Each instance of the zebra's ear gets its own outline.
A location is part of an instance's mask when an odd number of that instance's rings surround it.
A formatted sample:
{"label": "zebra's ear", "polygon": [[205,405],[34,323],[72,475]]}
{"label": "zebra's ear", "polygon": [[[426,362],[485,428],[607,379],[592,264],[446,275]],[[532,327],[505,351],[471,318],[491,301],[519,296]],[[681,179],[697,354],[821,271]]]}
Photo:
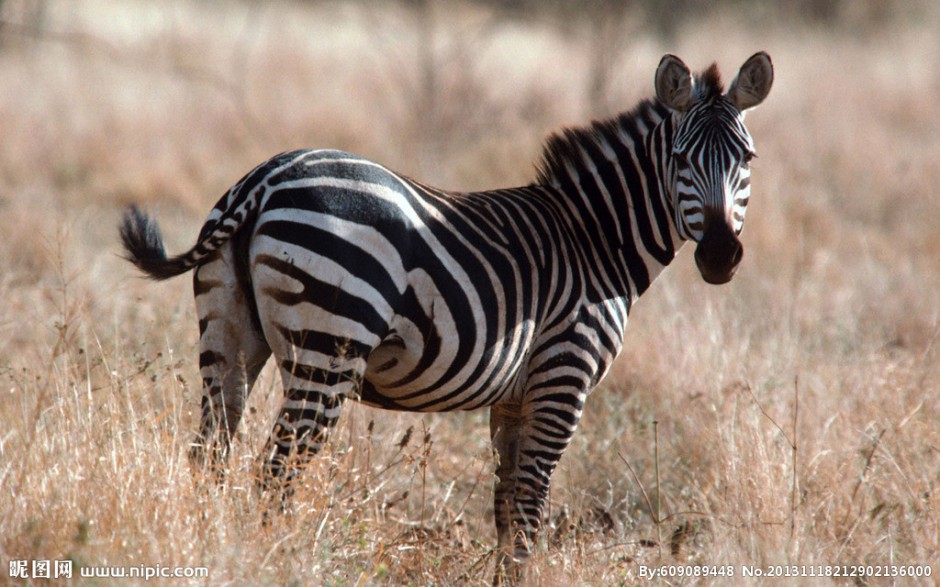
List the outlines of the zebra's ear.
{"label": "zebra's ear", "polygon": [[761,103],[768,95],[772,85],[774,74],[771,58],[767,53],[761,51],[749,58],[740,69],[729,90],[727,96],[742,112],[755,107]]}
{"label": "zebra's ear", "polygon": [[661,102],[670,108],[681,113],[687,111],[693,102],[693,77],[690,70],[683,61],[674,55],[668,54],[661,59],[655,75],[655,88],[657,96]]}

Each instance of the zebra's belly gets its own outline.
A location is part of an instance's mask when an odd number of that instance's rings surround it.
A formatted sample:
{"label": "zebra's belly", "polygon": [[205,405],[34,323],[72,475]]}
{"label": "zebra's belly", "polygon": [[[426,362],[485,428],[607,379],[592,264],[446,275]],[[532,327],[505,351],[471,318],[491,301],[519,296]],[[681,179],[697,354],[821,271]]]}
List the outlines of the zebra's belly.
{"label": "zebra's belly", "polygon": [[[360,398],[363,403],[379,407],[415,411],[444,411],[473,409],[509,399],[511,394],[519,390],[529,340],[525,335],[529,328],[521,326],[478,352],[461,352],[455,335],[450,336],[455,340],[437,342],[434,337],[409,338],[396,331],[371,352],[368,358]],[[441,349],[450,349],[444,354]]]}

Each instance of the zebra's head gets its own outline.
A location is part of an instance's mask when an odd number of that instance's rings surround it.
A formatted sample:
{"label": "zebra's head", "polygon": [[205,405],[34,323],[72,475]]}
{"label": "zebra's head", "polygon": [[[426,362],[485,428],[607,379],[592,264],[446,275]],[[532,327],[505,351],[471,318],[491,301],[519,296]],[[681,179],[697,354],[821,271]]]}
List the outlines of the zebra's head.
{"label": "zebra's head", "polygon": [[745,62],[727,92],[723,91],[717,67],[713,65],[700,76],[693,76],[688,67],[675,55],[664,55],[656,72],[655,85],[657,98],[674,113],[674,130],[671,145],[666,146],[666,169],[671,181],[675,225],[681,238],[699,243],[694,256],[704,281],[719,285],[731,280],[743,255],[743,248],[738,236],[742,229],[750,192],[749,162],[756,155],[753,141],[744,123],[745,112],[761,103],[769,93],[773,79],[773,67],[769,55],[760,51]]}

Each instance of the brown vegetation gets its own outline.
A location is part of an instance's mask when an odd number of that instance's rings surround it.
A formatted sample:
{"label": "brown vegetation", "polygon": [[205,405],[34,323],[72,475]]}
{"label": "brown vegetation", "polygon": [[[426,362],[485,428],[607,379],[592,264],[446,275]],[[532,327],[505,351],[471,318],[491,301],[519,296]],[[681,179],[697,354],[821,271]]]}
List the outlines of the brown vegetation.
{"label": "brown vegetation", "polygon": [[[485,413],[417,416],[350,406],[327,453],[304,478],[293,514],[264,525],[267,504],[254,491],[252,462],[268,434],[280,390],[270,366],[254,392],[226,483],[198,491],[186,457],[198,412],[197,332],[188,280],[156,284],[139,279],[118,254],[115,225],[122,207],[132,200],[157,208],[172,250],[188,247],[214,199],[244,172],[275,152],[303,146],[346,148],[443,187],[475,189],[528,182],[545,132],[599,114],[590,27],[560,27],[551,19],[504,19],[490,9],[464,3],[415,9],[396,4],[133,2],[122,0],[46,3],[42,35],[16,23],[26,9],[4,2],[0,35],[0,419],[0,584],[7,580],[8,560],[71,559],[78,565],[208,566],[211,585],[486,584],[492,571],[492,466]],[[900,17],[857,38],[847,30],[723,11],[683,24],[666,40],[629,19],[603,83],[605,104],[628,106],[652,92],[653,69],[667,50],[700,68],[717,59],[727,73],[759,48],[773,55],[778,76],[768,102],[747,119],[758,146],[742,267],[733,283],[719,289],[701,283],[687,250],[633,310],[624,355],[589,403],[581,429],[555,475],[548,528],[530,571],[533,585],[631,584],[646,564],[746,565],[929,564],[940,575],[940,130],[938,10],[924,8],[914,20]],[[891,579],[859,579],[858,584],[891,584]]]}

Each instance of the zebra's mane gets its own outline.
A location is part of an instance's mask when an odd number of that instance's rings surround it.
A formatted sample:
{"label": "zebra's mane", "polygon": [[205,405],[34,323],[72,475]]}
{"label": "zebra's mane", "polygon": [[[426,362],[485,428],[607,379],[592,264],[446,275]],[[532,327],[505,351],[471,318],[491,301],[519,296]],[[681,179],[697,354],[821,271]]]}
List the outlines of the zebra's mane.
{"label": "zebra's mane", "polygon": [[[671,115],[669,109],[656,99],[645,99],[632,109],[605,120],[593,121],[584,127],[569,127],[553,133],[546,139],[541,158],[536,167],[538,184],[545,185],[553,184],[555,179],[565,175],[569,167],[579,169],[583,166],[584,154],[603,149],[604,143],[611,144],[610,138],[625,133],[634,138],[634,144],[640,144],[635,140],[645,137],[660,120]],[[718,66],[714,63],[703,72],[695,76],[695,99],[710,101],[723,94],[724,90]]]}
{"label": "zebra's mane", "polygon": [[696,98],[700,99],[711,100],[724,93],[724,87],[722,81],[720,72],[716,63],[712,63],[705,71],[695,77],[695,88]]}

